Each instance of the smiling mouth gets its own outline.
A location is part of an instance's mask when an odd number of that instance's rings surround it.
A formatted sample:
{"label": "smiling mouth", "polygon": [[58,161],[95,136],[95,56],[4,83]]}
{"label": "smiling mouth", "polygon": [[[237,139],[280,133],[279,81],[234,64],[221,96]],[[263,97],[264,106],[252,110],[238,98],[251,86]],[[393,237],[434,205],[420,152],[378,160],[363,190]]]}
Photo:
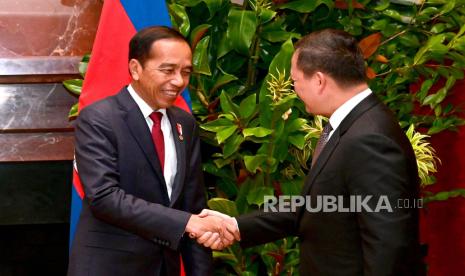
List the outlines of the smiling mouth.
{"label": "smiling mouth", "polygon": [[162,90],[163,94],[167,96],[167,97],[176,98],[178,96],[179,92],[178,90]]}

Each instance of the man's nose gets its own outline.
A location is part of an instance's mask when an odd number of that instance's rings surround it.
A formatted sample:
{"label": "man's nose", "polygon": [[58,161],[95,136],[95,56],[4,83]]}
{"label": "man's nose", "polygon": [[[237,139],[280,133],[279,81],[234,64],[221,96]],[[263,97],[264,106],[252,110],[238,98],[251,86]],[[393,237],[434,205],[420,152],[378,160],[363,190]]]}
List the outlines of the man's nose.
{"label": "man's nose", "polygon": [[181,72],[176,72],[178,73],[175,73],[171,81],[172,84],[178,86],[176,87],[180,87],[184,86],[184,78],[182,76]]}

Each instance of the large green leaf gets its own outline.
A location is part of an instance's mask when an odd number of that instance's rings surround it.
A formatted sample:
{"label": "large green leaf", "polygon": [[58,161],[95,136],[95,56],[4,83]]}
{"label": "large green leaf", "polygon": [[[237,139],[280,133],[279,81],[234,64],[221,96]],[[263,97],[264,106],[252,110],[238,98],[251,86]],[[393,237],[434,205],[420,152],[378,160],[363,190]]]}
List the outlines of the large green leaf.
{"label": "large green leaf", "polygon": [[210,36],[205,36],[207,37],[202,38],[196,47],[193,56],[193,62],[194,72],[197,73],[206,75],[211,76],[211,74],[208,56],[208,51],[210,39]]}
{"label": "large green leaf", "polygon": [[237,129],[238,128],[237,125],[231,125],[233,126],[226,127],[218,131],[216,135],[217,140],[220,145],[222,143],[231,136]]}
{"label": "large green leaf", "polygon": [[257,18],[255,12],[245,10],[231,9],[228,16],[228,21],[227,38],[231,44],[232,48],[238,52],[244,55],[248,55],[251,44],[256,31],[257,25]]}
{"label": "large green leaf", "polygon": [[288,137],[289,142],[298,148],[298,149],[303,150],[303,148],[305,144],[305,136],[301,134],[297,134]]}
{"label": "large green leaf", "polygon": [[440,9],[441,14],[445,14],[448,13],[453,10],[456,4],[456,1],[454,0],[448,0],[445,5],[441,8]]}
{"label": "large green leaf", "polygon": [[215,14],[217,12],[222,8],[227,1],[225,0],[204,0],[202,1],[206,4],[209,11],[210,16],[209,19],[213,18],[213,17]]}
{"label": "large green leaf", "polygon": [[[422,47],[417,53],[414,58],[414,64],[422,64],[430,59],[430,56],[427,55],[428,52],[433,50],[439,53],[444,51],[444,47],[446,47],[442,44],[446,38],[445,34],[439,34],[431,37],[429,39],[425,46]],[[448,51],[446,49],[446,51],[444,53]]]}
{"label": "large green leaf", "polygon": [[274,194],[274,189],[271,187],[267,187],[261,186],[263,187],[258,187],[251,190],[249,194],[247,196],[247,201],[250,205],[254,205],[261,206],[265,201],[265,196],[273,196]]}
{"label": "large green leaf", "polygon": [[454,41],[453,48],[454,49],[462,53],[462,54],[465,53],[465,36],[462,36]]}
{"label": "large green leaf", "polygon": [[210,16],[208,20],[212,18],[218,10],[219,11],[227,2],[224,0],[176,0],[177,3],[188,7],[193,7],[198,5],[199,3],[204,2],[207,7],[209,11]]}
{"label": "large green leaf", "polygon": [[212,132],[217,132],[227,127],[230,127],[234,125],[234,122],[226,118],[219,118],[219,119],[209,122],[205,123],[200,125],[201,128]]}
{"label": "large green leaf", "polygon": [[280,73],[286,72],[286,76],[288,76],[290,72],[290,66],[292,54],[294,53],[294,47],[291,39],[289,39],[283,43],[280,50],[276,55],[272,61],[269,67],[267,78],[272,76],[269,75],[272,74],[276,76]]}
{"label": "large green leaf", "polygon": [[239,135],[233,134],[225,143],[223,150],[224,159],[225,158],[227,158],[231,156],[235,153],[238,152],[240,146],[245,139],[244,139],[242,135]]}
{"label": "large green leaf", "polygon": [[204,163],[202,167],[204,171],[208,173],[219,177],[224,179],[224,178],[233,180],[234,178],[231,171],[229,170],[221,169],[215,166],[211,163]]}
{"label": "large green leaf", "polygon": [[277,13],[274,11],[267,9],[262,8],[259,15],[260,23],[263,24],[269,22],[271,20],[275,17]]}
{"label": "large green leaf", "polygon": [[255,94],[251,94],[240,103],[240,112],[241,118],[245,118],[247,119],[254,114],[258,107],[256,103],[256,96]]}
{"label": "large green leaf", "polygon": [[256,187],[260,187],[264,185],[264,176],[262,173],[258,173],[252,177],[247,177],[245,181],[241,184],[236,200],[236,205],[238,210],[242,215],[242,213],[246,213],[249,209],[249,205],[247,201],[247,196],[250,194],[251,190],[255,189]]}
{"label": "large green leaf", "polygon": [[72,80],[67,80],[63,81],[63,85],[66,86],[64,87],[74,94],[78,96],[81,94],[83,84],[83,80],[81,79],[70,79]]}
{"label": "large green leaf", "polygon": [[243,156],[245,165],[248,171],[255,173],[257,169],[261,166],[268,160],[268,156],[264,154],[258,154],[254,156]]}
{"label": "large green leaf", "polygon": [[[231,165],[234,161],[234,156],[232,156],[225,159],[221,158],[216,159],[213,161],[215,165],[219,168],[222,168],[228,165]],[[222,154],[218,154],[216,155],[220,155]],[[220,157],[222,156],[217,156]]]}
{"label": "large green leaf", "polygon": [[222,109],[224,113],[231,113],[236,115],[240,114],[239,109],[239,107],[234,103],[233,103],[228,94],[224,91],[223,91],[220,96],[220,104]]}
{"label": "large green leaf", "polygon": [[418,99],[422,102],[427,95],[433,84],[434,84],[435,80],[431,79],[428,79],[423,82],[420,88],[420,90],[416,95]]}
{"label": "large green leaf", "polygon": [[211,95],[218,90],[218,89],[227,84],[238,79],[236,76],[229,74],[224,74],[219,77],[210,91],[210,93]]}
{"label": "large green leaf", "polygon": [[259,137],[264,137],[269,135],[274,132],[273,131],[272,129],[268,129],[263,127],[257,127],[253,128],[247,128],[243,129],[242,134],[243,132],[244,137],[252,136]]}
{"label": "large green leaf", "polygon": [[225,194],[227,198],[233,198],[237,196],[238,190],[237,182],[232,180],[221,178],[216,178],[216,187]]}
{"label": "large green leaf", "polygon": [[307,123],[307,120],[302,118],[293,118],[295,119],[290,119],[285,126],[286,132],[290,133],[301,130],[303,126]]}
{"label": "large green leaf", "polygon": [[79,71],[80,75],[84,78],[87,71],[88,66],[90,59],[90,54],[87,54],[83,56],[79,64]]}
{"label": "large green leaf", "polygon": [[236,203],[227,199],[221,198],[212,198],[207,203],[209,208],[211,209],[233,217],[237,217],[238,216],[238,212],[236,207]]}
{"label": "large green leaf", "polygon": [[219,59],[229,53],[234,47],[232,40],[228,38],[227,33],[224,33],[221,38],[217,49],[217,58]]}
{"label": "large green leaf", "polygon": [[441,88],[435,93],[430,95],[425,98],[422,104],[425,105],[429,105],[433,108],[437,105],[443,101],[447,94],[447,89],[443,88]]}
{"label": "large green leaf", "polygon": [[196,47],[198,42],[200,41],[211,26],[210,24],[202,24],[194,28],[190,34],[190,40],[191,46],[194,50]]}
{"label": "large green leaf", "polygon": [[331,10],[334,6],[334,2],[331,0],[311,0],[313,1],[305,0],[295,0],[297,1],[292,1],[278,7],[278,9],[288,9],[296,11],[302,13],[310,13],[314,11],[317,7],[323,4],[327,6]]}
{"label": "large green leaf", "polygon": [[79,104],[77,103],[73,105],[70,110],[68,116],[68,118],[73,118],[78,116],[78,108]]}
{"label": "large green leaf", "polygon": [[286,31],[285,28],[284,22],[284,18],[280,18],[265,25],[262,29],[260,33],[260,36],[265,39],[271,42],[279,42],[288,40],[290,38],[295,38],[299,39],[300,35],[296,33]]}
{"label": "large green leaf", "polygon": [[169,12],[171,19],[173,25],[178,28],[180,32],[183,36],[188,37],[190,30],[190,21],[185,9],[185,7],[181,5],[172,3],[174,4],[172,4],[168,5]]}
{"label": "large green leaf", "polygon": [[[454,64],[456,64],[461,68],[465,68],[465,56],[456,52],[452,51],[451,50],[448,54],[453,61],[454,59]],[[465,47],[465,44],[464,45]]]}

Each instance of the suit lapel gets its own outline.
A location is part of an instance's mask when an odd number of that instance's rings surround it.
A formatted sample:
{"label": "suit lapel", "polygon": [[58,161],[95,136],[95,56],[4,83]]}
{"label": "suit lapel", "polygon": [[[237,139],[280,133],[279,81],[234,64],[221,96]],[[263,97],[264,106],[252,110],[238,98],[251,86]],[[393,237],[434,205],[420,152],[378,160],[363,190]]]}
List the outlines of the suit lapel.
{"label": "suit lapel", "polygon": [[355,121],[364,113],[369,109],[380,102],[374,94],[370,94],[355,107],[344,119],[339,126],[334,132],[330,139],[323,149],[313,167],[312,167],[306,180],[302,192],[303,195],[308,195],[315,180],[321,171],[325,166],[328,160],[332,153],[339,143],[340,139]]}
{"label": "suit lapel", "polygon": [[174,181],[172,190],[170,206],[173,206],[181,193],[183,187],[185,176],[186,158],[186,154],[185,141],[182,135],[183,130],[182,130],[184,126],[178,116],[174,108],[167,109],[167,114],[172,128],[172,132],[175,146],[176,150],[177,164],[177,172]]}
{"label": "suit lapel", "polygon": [[311,169],[305,183],[303,190],[303,195],[307,195],[311,189],[312,184],[314,183],[315,179],[319,174],[322,169],[325,165],[334,150],[337,146],[339,142],[340,138],[339,128],[334,131],[334,132],[330,139],[325,146],[321,152],[313,167]]}
{"label": "suit lapel", "polygon": [[144,154],[160,180],[162,189],[166,192],[166,186],[165,181],[159,160],[157,157],[150,131],[147,125],[146,121],[137,105],[128,92],[125,88],[124,91],[118,95],[119,104],[126,108],[126,112],[125,120],[128,127],[132,135],[139,146],[142,150]]}

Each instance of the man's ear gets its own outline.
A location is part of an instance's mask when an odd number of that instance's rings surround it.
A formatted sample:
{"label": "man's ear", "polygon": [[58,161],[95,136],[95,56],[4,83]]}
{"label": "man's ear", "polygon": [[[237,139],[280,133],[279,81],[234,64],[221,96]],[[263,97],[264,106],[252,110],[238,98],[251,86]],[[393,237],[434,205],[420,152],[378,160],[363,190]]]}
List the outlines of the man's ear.
{"label": "man's ear", "polygon": [[324,90],[327,84],[327,75],[319,71],[318,71],[314,74],[315,78],[315,84],[317,88],[318,93],[321,94]]}
{"label": "man's ear", "polygon": [[142,69],[142,67],[140,63],[135,59],[131,59],[128,65],[130,74],[133,80],[139,80],[140,73]]}

